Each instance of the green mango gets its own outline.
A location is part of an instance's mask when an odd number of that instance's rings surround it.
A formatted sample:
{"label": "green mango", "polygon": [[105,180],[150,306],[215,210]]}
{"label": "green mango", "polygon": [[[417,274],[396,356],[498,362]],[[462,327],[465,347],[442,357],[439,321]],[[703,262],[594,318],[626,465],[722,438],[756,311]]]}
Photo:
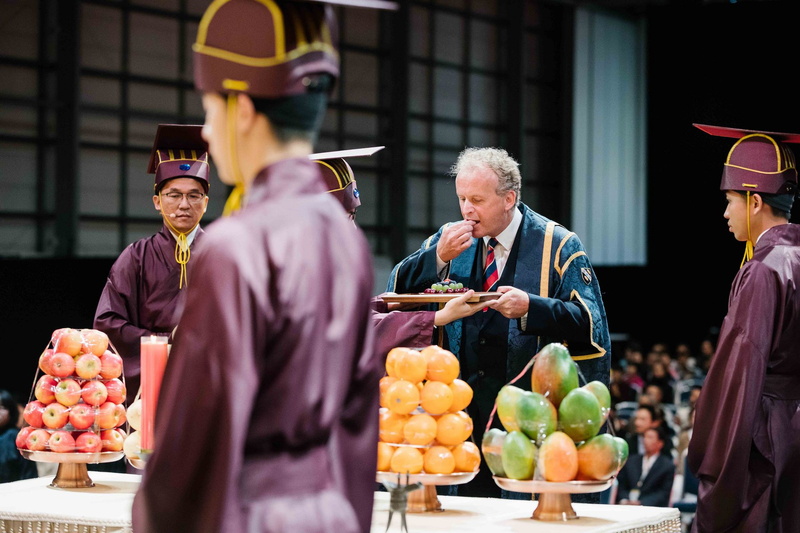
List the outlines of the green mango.
{"label": "green mango", "polygon": [[595,380],[584,385],[583,388],[593,393],[599,401],[604,421],[606,420],[610,412],[611,404],[611,396],[608,387],[600,381]]}
{"label": "green mango", "polygon": [[558,414],[560,429],[577,443],[589,439],[597,434],[605,420],[602,414],[600,404],[595,395],[584,388],[577,388],[572,390],[565,396],[558,409]]}
{"label": "green mango", "polygon": [[508,432],[515,431],[520,431],[520,427],[517,420],[517,404],[522,395],[527,391],[513,385],[505,385],[499,390],[496,400],[497,414],[503,426]]}
{"label": "green mango", "polygon": [[534,442],[529,439],[525,434],[520,431],[512,431],[507,434],[502,450],[502,466],[507,478],[522,480],[532,479],[536,464],[536,458],[537,448]]}
{"label": "green mango", "polygon": [[531,390],[543,395],[557,408],[568,393],[579,386],[577,366],[564,345],[559,343],[549,343],[536,356],[531,375]]}
{"label": "green mango", "polygon": [[551,402],[543,395],[537,392],[523,391],[516,405],[516,419],[521,431],[526,434],[529,438],[535,441],[537,445],[541,445],[542,441],[557,428],[557,411]]}
{"label": "green mango", "polygon": [[492,428],[483,434],[481,449],[485,460],[492,474],[499,477],[506,477],[502,462],[502,451],[507,434],[507,432],[497,428]]}

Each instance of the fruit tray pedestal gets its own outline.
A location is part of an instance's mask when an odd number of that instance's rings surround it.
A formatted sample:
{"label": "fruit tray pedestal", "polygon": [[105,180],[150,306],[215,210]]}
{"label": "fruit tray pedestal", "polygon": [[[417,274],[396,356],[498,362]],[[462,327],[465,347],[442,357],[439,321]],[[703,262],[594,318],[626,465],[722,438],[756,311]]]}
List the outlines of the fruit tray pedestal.
{"label": "fruit tray pedestal", "polygon": [[[409,493],[406,511],[411,513],[432,512],[439,512],[444,511],[436,491],[436,486],[464,484],[474,479],[478,471],[472,472],[455,472],[451,474],[409,474],[408,483],[422,482],[423,487]],[[376,478],[376,482],[395,482],[398,476],[397,472],[385,472],[379,471]],[[406,474],[400,474],[401,480],[406,481]]]}
{"label": "fruit tray pedestal", "polygon": [[493,476],[496,483],[501,489],[516,492],[539,494],[537,506],[532,515],[532,519],[544,521],[565,521],[578,518],[577,513],[573,510],[570,494],[601,492],[612,486],[614,478],[602,481],[585,481],[551,482],[535,480],[518,480]]}
{"label": "fruit tray pedestal", "polygon": [[68,453],[61,453],[41,451],[19,450],[26,459],[41,462],[55,462],[59,463],[56,475],[49,486],[57,488],[86,488],[93,487],[94,483],[89,476],[87,465],[91,463],[104,463],[119,460],[124,456],[123,452]]}

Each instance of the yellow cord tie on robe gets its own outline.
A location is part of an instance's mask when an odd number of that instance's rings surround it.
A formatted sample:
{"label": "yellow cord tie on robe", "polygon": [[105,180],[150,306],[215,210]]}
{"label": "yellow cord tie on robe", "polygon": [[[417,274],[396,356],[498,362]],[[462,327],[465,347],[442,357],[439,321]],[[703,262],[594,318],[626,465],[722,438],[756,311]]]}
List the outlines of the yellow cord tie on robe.
{"label": "yellow cord tie on robe", "polygon": [[235,184],[223,208],[223,216],[229,216],[241,209],[246,191],[244,181],[238,163],[238,157],[236,147],[236,124],[238,93],[229,93],[227,96],[227,116],[229,151],[229,158],[231,166],[232,176]]}
{"label": "yellow cord tie on robe", "polygon": [[750,201],[750,191],[746,191],[746,210],[747,230],[748,234],[745,249],[744,255],[741,263],[740,268],[748,261],[753,258],[754,250],[754,246],[752,242],[751,236],[750,219],[750,211],[749,207]]}
{"label": "yellow cord tie on robe", "polygon": [[166,216],[163,216],[164,220],[176,236],[175,260],[180,266],[181,270],[179,280],[179,289],[182,289],[184,282],[188,285],[188,280],[186,266],[190,259],[191,251],[187,236],[190,233],[196,228],[199,223],[199,220],[188,232],[184,233],[177,230],[170,222]]}

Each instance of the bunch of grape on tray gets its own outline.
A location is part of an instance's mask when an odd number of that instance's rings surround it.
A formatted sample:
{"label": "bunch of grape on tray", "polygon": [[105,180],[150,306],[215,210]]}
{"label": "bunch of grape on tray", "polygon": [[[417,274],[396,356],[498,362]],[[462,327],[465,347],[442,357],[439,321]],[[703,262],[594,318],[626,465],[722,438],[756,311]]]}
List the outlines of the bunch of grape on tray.
{"label": "bunch of grape on tray", "polygon": [[449,279],[447,279],[440,282],[433,283],[430,288],[424,289],[423,294],[436,294],[459,293],[467,292],[469,289],[464,287],[463,283],[454,281]]}

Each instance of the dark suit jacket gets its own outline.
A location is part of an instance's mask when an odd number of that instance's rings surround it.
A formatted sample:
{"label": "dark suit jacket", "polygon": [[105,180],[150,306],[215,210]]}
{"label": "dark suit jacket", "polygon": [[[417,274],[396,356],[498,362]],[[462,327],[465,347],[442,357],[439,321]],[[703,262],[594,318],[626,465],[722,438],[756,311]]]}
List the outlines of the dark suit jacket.
{"label": "dark suit jacket", "polygon": [[[665,507],[670,506],[670,497],[675,471],[675,466],[670,456],[660,454],[644,479],[641,486],[639,500],[642,505]],[[629,492],[636,487],[642,472],[643,455],[635,454],[630,456],[618,475],[618,482],[617,503],[625,499],[629,499]]]}

